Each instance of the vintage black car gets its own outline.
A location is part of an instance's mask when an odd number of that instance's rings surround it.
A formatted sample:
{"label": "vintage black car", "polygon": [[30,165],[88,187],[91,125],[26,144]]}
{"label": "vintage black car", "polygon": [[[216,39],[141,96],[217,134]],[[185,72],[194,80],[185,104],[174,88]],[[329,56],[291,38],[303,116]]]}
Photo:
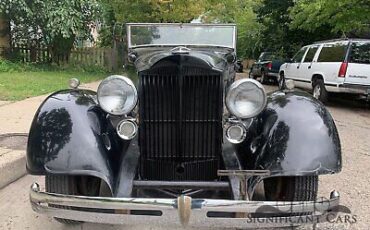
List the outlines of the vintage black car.
{"label": "vintage black car", "polygon": [[[341,150],[339,136],[333,119],[326,108],[317,100],[305,93],[288,89],[266,95],[263,85],[252,79],[235,80],[235,65],[236,29],[234,25],[180,24],[128,24],[127,29],[129,50],[128,58],[135,65],[138,74],[137,85],[127,77],[115,75],[107,78],[101,82],[97,92],[77,88],[76,80],[71,82],[72,89],[55,92],[44,101],[36,113],[29,134],[27,153],[27,168],[29,173],[35,175],[45,175],[45,192],[36,183],[31,186],[30,199],[33,210],[57,218],[60,222],[71,224],[90,222],[131,225],[212,227],[229,228],[290,226],[302,224],[302,219],[312,224],[326,220],[326,216],[339,202],[339,194],[333,191],[328,199],[317,200],[318,175],[338,173],[341,169]],[[271,221],[271,217],[278,217],[276,222]]]}

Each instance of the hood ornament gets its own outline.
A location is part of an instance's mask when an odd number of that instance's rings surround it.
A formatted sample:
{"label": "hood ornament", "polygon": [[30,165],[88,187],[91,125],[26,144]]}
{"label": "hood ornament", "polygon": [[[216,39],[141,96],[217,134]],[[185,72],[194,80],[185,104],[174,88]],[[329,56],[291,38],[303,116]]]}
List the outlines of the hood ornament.
{"label": "hood ornament", "polygon": [[174,54],[190,54],[188,53],[192,50],[191,49],[184,46],[179,46],[177,47],[176,47],[172,49],[171,48],[171,53]]}

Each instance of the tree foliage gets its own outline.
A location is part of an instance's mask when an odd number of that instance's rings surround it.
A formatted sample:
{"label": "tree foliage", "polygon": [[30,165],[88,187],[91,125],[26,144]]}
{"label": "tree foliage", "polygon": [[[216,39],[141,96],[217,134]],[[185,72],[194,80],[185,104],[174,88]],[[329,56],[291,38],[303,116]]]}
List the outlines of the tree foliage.
{"label": "tree foliage", "polygon": [[189,0],[185,1],[171,0],[130,0],[126,1],[114,0],[109,2],[114,10],[117,21],[126,23],[127,22],[151,22],[155,23],[166,22],[189,22],[195,18],[199,17],[204,11],[206,5],[204,0]]}
{"label": "tree foliage", "polygon": [[272,51],[277,53],[284,57],[291,57],[301,46],[306,45],[319,40],[329,39],[337,36],[337,34],[331,31],[331,26],[325,23],[323,23],[314,30],[309,31],[302,28],[290,27],[292,20],[289,14],[290,9],[295,6],[295,0],[263,0],[261,6],[257,9],[258,21],[264,25],[261,35],[261,41],[263,48],[261,51]]}
{"label": "tree foliage", "polygon": [[261,44],[260,39],[260,35],[262,24],[257,22],[257,17],[254,11],[260,4],[259,0],[217,0],[208,0],[207,3],[208,5],[206,13],[202,16],[202,20],[206,22],[231,23],[236,23],[238,32],[237,43],[237,53],[240,58],[251,57],[259,48]]}
{"label": "tree foliage", "polygon": [[99,9],[99,3],[95,0],[65,0],[61,1],[45,0],[19,0],[15,1],[9,0],[4,0],[0,2],[0,9],[13,24],[12,39],[28,43],[43,43],[51,47],[54,55],[59,55],[70,50],[76,37],[86,38],[90,36],[90,27],[96,18],[97,13]]}
{"label": "tree foliage", "polygon": [[324,25],[329,25],[332,32],[347,34],[352,33],[359,34],[370,31],[370,0],[324,0],[326,1],[318,0],[298,0],[295,5],[291,8],[290,15],[292,19],[291,28],[297,28],[313,32]]}

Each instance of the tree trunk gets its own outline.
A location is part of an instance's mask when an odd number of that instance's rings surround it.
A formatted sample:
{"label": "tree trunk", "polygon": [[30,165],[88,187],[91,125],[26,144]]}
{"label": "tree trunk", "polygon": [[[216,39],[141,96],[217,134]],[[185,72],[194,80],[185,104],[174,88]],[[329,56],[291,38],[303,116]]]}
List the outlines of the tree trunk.
{"label": "tree trunk", "polygon": [[0,56],[5,56],[10,47],[11,42],[10,37],[10,22],[8,18],[7,18],[5,14],[1,14],[0,12]]}

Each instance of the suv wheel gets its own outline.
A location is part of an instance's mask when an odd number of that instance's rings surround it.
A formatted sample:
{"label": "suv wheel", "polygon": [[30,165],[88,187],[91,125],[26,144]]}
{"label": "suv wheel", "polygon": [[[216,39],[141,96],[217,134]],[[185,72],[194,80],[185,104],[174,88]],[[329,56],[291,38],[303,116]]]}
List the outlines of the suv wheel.
{"label": "suv wheel", "polygon": [[314,79],[313,86],[313,91],[312,93],[314,98],[318,99],[319,100],[324,103],[326,103],[328,99],[328,94],[325,87],[323,80],[319,79],[315,80]]}
{"label": "suv wheel", "polygon": [[267,82],[267,76],[265,72],[263,71],[261,74],[261,80],[260,80],[262,84],[266,84]]}
{"label": "suv wheel", "polygon": [[[74,176],[62,175],[46,174],[45,178],[45,182],[46,192],[71,195],[95,196],[99,195],[100,183],[100,179],[94,177],[84,176]],[[68,225],[75,225],[80,224],[83,222],[73,220],[58,218],[54,218],[59,222]],[[50,204],[50,207],[56,207],[66,209],[73,210],[73,207],[57,205]]]}
{"label": "suv wheel", "polygon": [[284,90],[285,88],[285,80],[284,73],[280,73],[278,77],[278,86],[280,90]]}

